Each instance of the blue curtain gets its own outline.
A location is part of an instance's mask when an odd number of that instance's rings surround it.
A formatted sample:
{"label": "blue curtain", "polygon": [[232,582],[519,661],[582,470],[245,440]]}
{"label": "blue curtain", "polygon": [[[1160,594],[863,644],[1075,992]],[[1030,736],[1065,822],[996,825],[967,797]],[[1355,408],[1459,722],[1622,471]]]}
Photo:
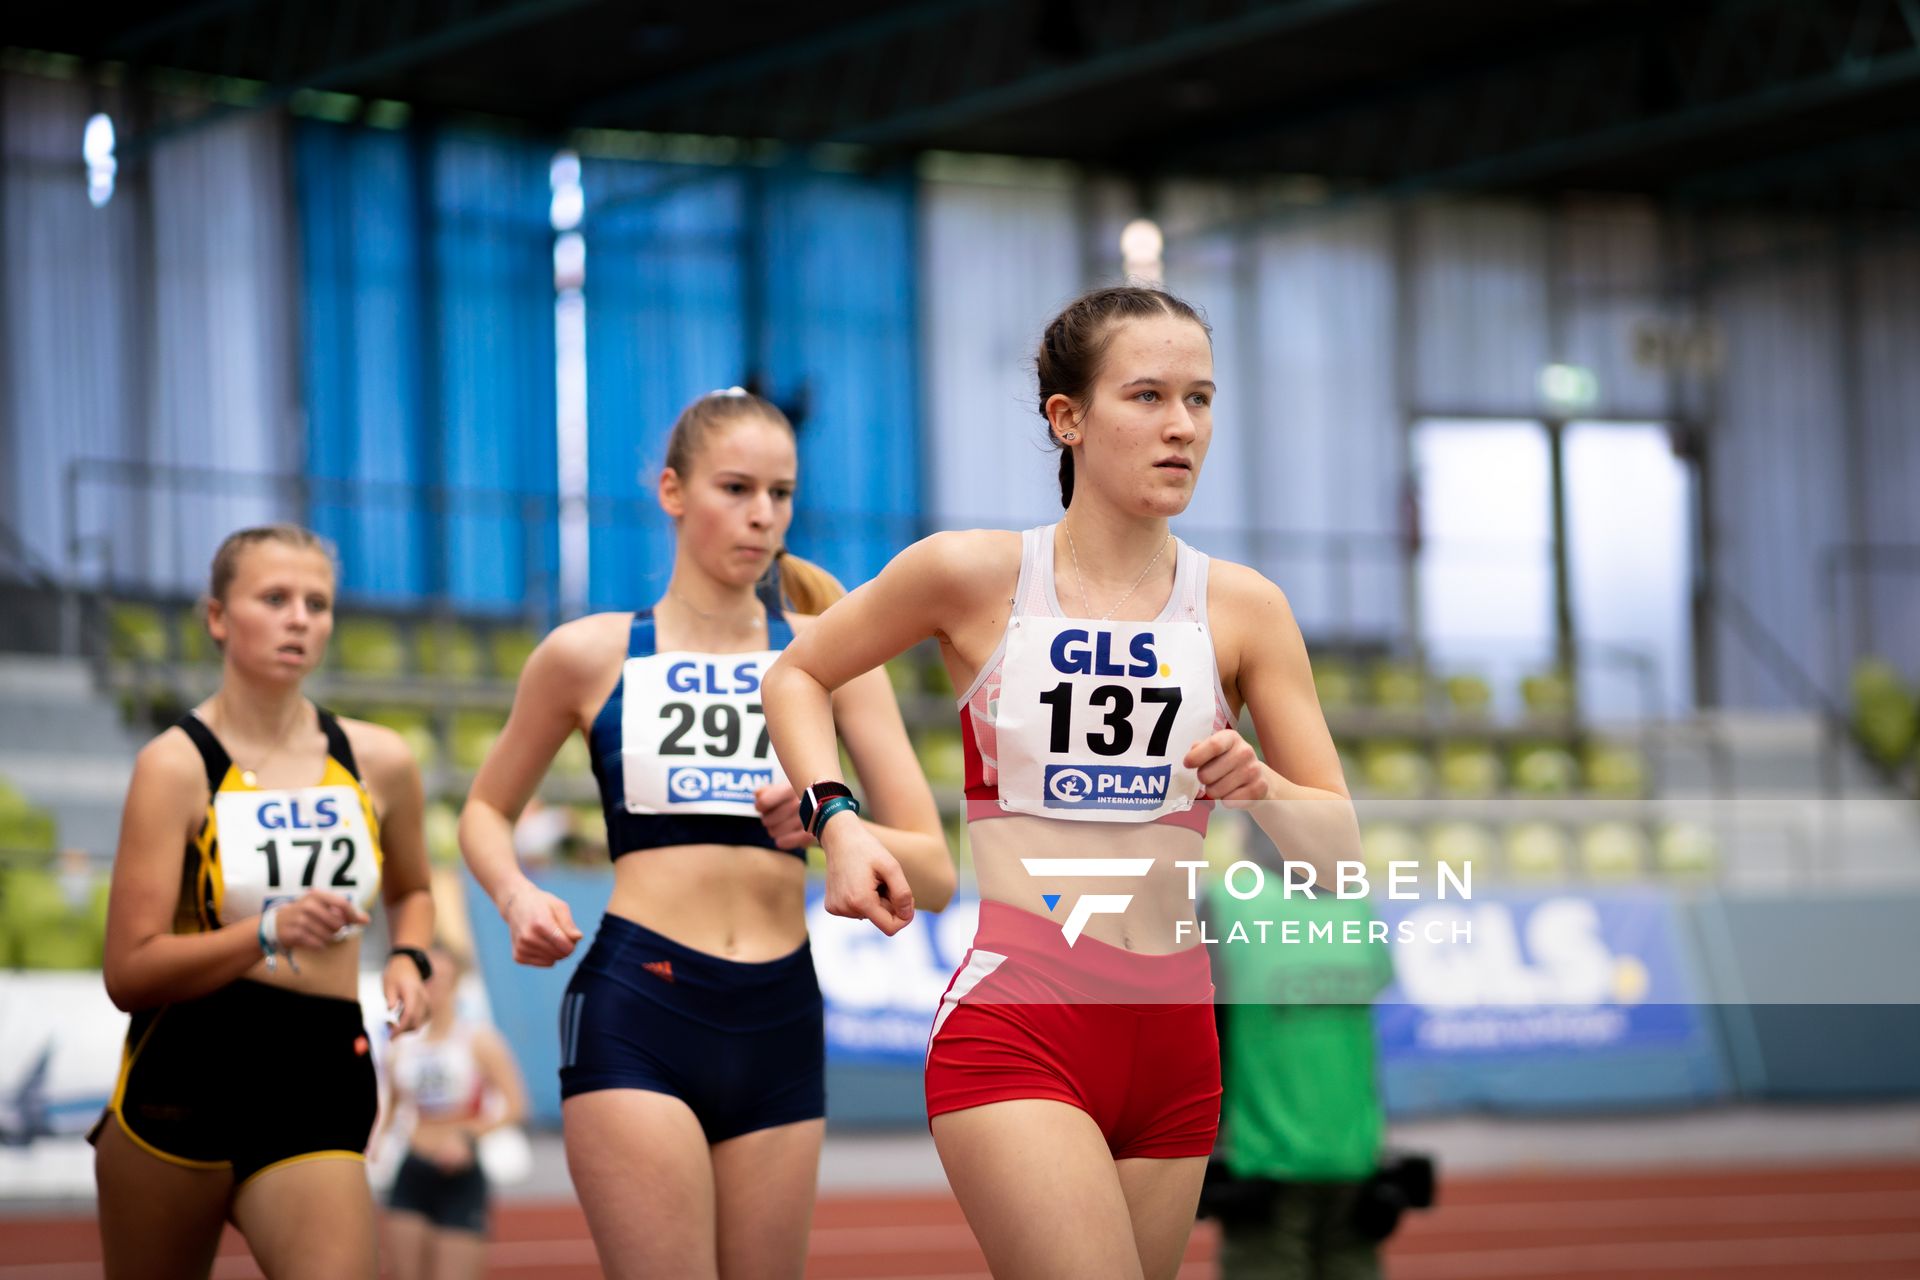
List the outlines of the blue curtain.
{"label": "blue curtain", "polygon": [[444,526],[445,590],[461,607],[526,612],[548,617],[556,606],[558,561],[557,519],[556,364],[551,232],[548,215],[550,150],[494,138],[455,134],[438,140],[433,171],[435,278],[439,308],[439,482],[451,490]]}
{"label": "blue curtain", "polygon": [[295,177],[301,236],[304,301],[302,368],[307,414],[307,475],[310,486],[309,523],[340,550],[343,594],[410,603],[429,592],[431,533],[417,488],[430,474],[422,424],[423,371],[418,226],[407,137],[300,122],[295,135]]}
{"label": "blue curtain", "polygon": [[671,528],[653,497],[668,432],[681,407],[704,392],[740,382],[750,371],[744,336],[747,278],[741,251],[746,209],[744,179],[732,170],[623,161],[587,161],[581,178],[589,213],[583,229],[587,245],[586,303],[590,526],[589,603],[595,609],[623,609],[651,603],[663,589],[673,566]]}
{"label": "blue curtain", "polygon": [[462,611],[551,614],[557,567],[557,495],[551,234],[547,226],[547,151],[516,140],[463,134],[395,133],[299,121],[295,154],[305,293],[304,371],[311,523],[340,546],[344,594],[406,608],[443,600]]}
{"label": "blue curtain", "polygon": [[915,196],[910,176],[858,177],[793,169],[759,170],[602,160],[586,162],[589,491],[593,508],[589,600],[594,608],[630,608],[658,597],[671,571],[671,529],[652,497],[668,430],[683,405],[704,392],[754,378],[775,401],[806,409],[800,425],[801,489],[790,546],[852,583],[866,579],[916,533],[920,493],[919,415],[913,283]]}
{"label": "blue curtain", "polygon": [[790,542],[796,552],[818,561],[850,584],[868,579],[918,533],[922,494],[914,264],[915,187],[909,174],[875,178],[780,169],[766,175],[760,228],[765,310],[758,365],[781,400],[803,395],[808,411],[799,429],[801,491]]}

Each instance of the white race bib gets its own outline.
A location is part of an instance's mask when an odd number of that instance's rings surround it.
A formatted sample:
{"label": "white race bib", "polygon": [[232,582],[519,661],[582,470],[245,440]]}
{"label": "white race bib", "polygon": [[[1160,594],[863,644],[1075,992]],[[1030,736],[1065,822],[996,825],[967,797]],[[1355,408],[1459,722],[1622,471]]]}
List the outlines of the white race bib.
{"label": "white race bib", "polygon": [[1000,806],[1014,812],[1078,821],[1143,822],[1191,808],[1199,789],[1197,774],[1179,764],[1191,746],[1211,733],[1215,722],[1214,661],[1210,636],[1196,622],[1102,623],[1024,615],[1009,621],[996,720]]}
{"label": "white race bib", "polygon": [[626,810],[636,814],[702,814],[755,817],[754,791],[785,779],[770,744],[761,697],[761,677],[780,654],[775,650],[729,654],[670,652],[626,659],[623,678],[622,755]]}
{"label": "white race bib", "polygon": [[341,894],[366,911],[377,901],[381,880],[379,858],[357,790],[344,784],[282,790],[220,791],[214,798],[222,882],[221,923],[231,923],[259,913],[269,906],[295,898],[309,889],[324,889]]}

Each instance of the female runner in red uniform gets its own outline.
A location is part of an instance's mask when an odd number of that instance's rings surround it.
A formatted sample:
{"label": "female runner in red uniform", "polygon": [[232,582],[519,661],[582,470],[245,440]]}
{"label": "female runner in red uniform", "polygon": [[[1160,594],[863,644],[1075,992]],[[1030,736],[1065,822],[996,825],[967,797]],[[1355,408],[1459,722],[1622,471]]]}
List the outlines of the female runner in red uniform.
{"label": "female runner in red uniform", "polygon": [[[1172,1277],[1179,1268],[1219,1119],[1220,1069],[1206,951],[1195,945],[1189,875],[1214,801],[1247,807],[1280,848],[1319,858],[1358,847],[1355,820],[1297,626],[1282,591],[1251,568],[1210,560],[1169,535],[1167,520],[1187,508],[1210,442],[1213,377],[1209,330],[1189,306],[1159,289],[1101,289],[1077,300],[1049,325],[1038,357],[1040,410],[1059,449],[1064,520],[1041,530],[943,532],[910,547],[797,640],[768,675],[764,691],[776,748],[828,857],[828,909],[895,932],[912,918],[912,894],[899,867],[841,794],[827,706],[830,690],[933,635],[961,697],[972,855],[982,898],[979,932],[935,1015],[926,1075],[930,1123],[945,1169],[996,1277]],[[1266,761],[1233,728],[1243,706],[1250,710]]]}

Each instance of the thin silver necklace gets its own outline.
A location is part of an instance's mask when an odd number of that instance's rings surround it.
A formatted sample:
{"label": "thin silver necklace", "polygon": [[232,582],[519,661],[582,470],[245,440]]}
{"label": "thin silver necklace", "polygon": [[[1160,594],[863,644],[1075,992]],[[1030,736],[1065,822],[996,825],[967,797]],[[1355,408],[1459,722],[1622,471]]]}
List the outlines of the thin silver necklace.
{"label": "thin silver necklace", "polygon": [[[304,714],[306,707],[305,699],[301,698],[277,737],[251,767],[240,766],[241,782],[248,787],[256,787],[258,783],[258,774],[274,758]],[[222,728],[228,725],[223,694],[215,693],[214,704],[218,710]]]}
{"label": "thin silver necklace", "polygon": [[[1101,621],[1111,620],[1114,614],[1132,596],[1161,557],[1171,539],[1170,530],[1162,543],[1123,596],[1104,614],[1100,616]],[[1076,578],[1087,614],[1091,617],[1091,604],[1077,558],[1077,550],[1071,530],[1062,520],[1061,526],[1067,534],[1072,562],[1074,566]]]}
{"label": "thin silver necklace", "polygon": [[758,625],[762,620],[763,615],[756,605],[753,617],[745,619],[705,611],[692,604],[686,597],[669,585],[667,589],[667,595],[696,615],[710,623],[742,624],[741,629]]}

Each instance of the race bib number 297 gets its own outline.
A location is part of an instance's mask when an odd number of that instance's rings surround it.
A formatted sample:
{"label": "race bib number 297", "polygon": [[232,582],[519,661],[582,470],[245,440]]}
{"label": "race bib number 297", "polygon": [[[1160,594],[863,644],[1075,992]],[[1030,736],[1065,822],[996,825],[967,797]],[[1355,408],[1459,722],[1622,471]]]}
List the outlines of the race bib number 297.
{"label": "race bib number 297", "polygon": [[718,655],[676,652],[627,659],[624,675],[622,754],[626,808],[635,813],[677,813],[755,816],[754,793],[782,777],[770,743],[760,691],[762,674],[778,656],[777,651]]}

